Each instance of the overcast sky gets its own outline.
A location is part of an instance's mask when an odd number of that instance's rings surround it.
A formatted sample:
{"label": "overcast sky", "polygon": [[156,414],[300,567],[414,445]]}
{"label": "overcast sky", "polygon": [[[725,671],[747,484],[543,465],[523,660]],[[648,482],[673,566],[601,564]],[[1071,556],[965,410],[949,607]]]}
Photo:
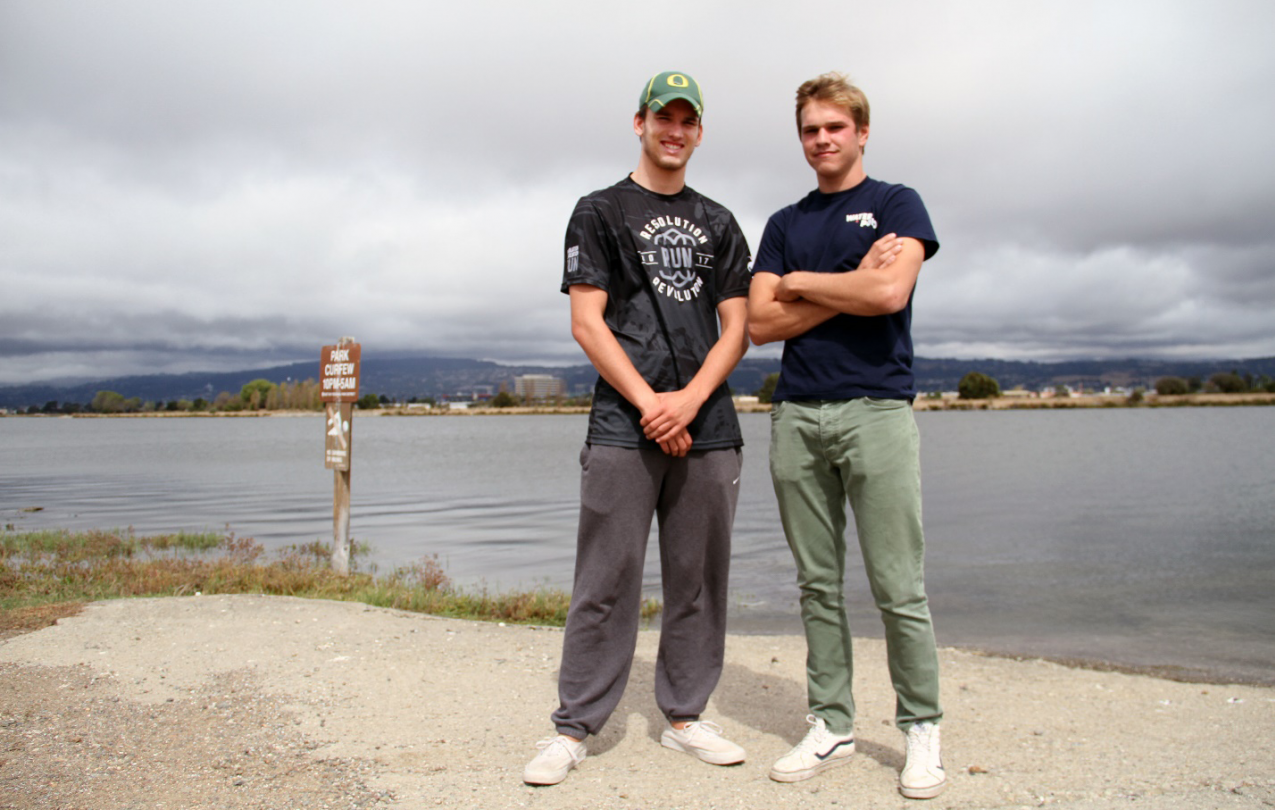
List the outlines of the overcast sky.
{"label": "overcast sky", "polygon": [[828,69],[847,72],[873,104],[867,173],[917,188],[928,207],[943,248],[921,273],[913,310],[917,352],[922,356],[1053,360],[1106,357],[1240,358],[1275,355],[1275,93],[1275,4],[1267,2],[751,2],[225,2],[0,0],[0,384],[136,373],[237,369],[312,358],[343,334],[361,341],[365,357],[395,353],[473,357],[506,362],[585,362],[569,335],[567,298],[559,293],[565,222],[578,196],[620,180],[637,162],[631,119],[642,83],[665,68],[690,72],[705,90],[705,136],[688,169],[689,184],[732,209],[755,249],[768,215],[814,188],[796,136],[792,102],[797,84]]}

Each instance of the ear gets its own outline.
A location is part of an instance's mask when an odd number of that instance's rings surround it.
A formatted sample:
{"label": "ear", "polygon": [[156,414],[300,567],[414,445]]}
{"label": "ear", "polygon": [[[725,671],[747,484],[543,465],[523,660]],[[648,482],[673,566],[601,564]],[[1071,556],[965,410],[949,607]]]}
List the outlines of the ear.
{"label": "ear", "polygon": [[633,131],[640,139],[643,135],[644,131],[644,114],[639,113],[635,113],[633,121]]}
{"label": "ear", "polygon": [[868,140],[870,127],[866,125],[858,129],[858,141],[861,151],[865,147]]}
{"label": "ear", "polygon": [[704,128],[703,128],[702,119],[698,126],[698,132],[696,141],[695,146],[697,147],[701,145],[702,141]]}

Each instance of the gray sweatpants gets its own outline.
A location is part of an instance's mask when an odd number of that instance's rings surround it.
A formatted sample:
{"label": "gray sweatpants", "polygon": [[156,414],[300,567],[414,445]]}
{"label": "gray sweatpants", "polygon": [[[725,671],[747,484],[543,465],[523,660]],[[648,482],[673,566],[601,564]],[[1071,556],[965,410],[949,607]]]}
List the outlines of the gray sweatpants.
{"label": "gray sweatpants", "polygon": [[586,444],[582,452],[581,508],[572,599],[567,621],[559,679],[560,706],[551,716],[558,732],[580,739],[600,731],[620,701],[630,673],[639,625],[643,567],[652,516],[658,517],[663,601],[662,623],[655,677],[655,696],[658,707],[669,720],[695,720],[703,710],[721,675],[724,653],[731,529],[737,504],[742,457],[738,448],[692,452],[678,459],[661,452]]}

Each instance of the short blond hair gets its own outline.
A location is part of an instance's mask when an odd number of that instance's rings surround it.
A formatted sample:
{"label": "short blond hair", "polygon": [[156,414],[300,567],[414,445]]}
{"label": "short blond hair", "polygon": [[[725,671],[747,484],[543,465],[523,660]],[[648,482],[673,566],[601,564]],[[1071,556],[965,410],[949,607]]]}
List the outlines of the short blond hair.
{"label": "short blond hair", "polygon": [[816,101],[833,104],[842,108],[852,117],[856,125],[856,129],[861,130],[870,124],[870,109],[868,101],[864,92],[851,83],[845,75],[837,72],[829,72],[803,83],[798,89],[796,95],[796,121],[799,135],[802,127],[802,112],[806,104],[812,101]]}

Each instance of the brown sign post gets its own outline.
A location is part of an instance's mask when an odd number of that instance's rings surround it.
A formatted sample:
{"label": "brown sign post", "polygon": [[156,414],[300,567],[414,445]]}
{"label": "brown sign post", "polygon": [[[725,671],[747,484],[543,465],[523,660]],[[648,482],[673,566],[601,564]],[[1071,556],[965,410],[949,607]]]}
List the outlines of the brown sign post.
{"label": "brown sign post", "polygon": [[352,452],[352,428],[353,404],[358,398],[361,346],[350,337],[342,337],[336,345],[322,347],[321,357],[321,400],[326,403],[325,440],[325,467],[334,470],[334,539],[331,562],[333,569],[341,575],[349,574],[350,540],[349,530],[350,514],[350,476]]}

